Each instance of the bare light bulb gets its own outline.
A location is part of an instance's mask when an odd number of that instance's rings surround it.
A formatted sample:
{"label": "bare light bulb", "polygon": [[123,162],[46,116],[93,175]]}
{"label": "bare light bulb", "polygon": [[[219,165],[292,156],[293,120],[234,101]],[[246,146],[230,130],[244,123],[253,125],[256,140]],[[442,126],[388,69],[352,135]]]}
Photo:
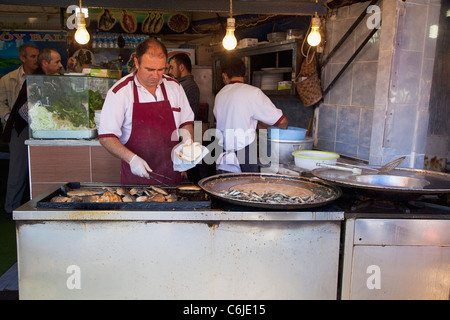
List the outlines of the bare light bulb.
{"label": "bare light bulb", "polygon": [[316,46],[320,43],[321,39],[321,38],[320,34],[317,29],[313,29],[310,33],[307,38],[307,41],[310,46]]}
{"label": "bare light bulb", "polygon": [[77,31],[76,31],[74,36],[76,42],[83,45],[89,42],[90,38],[90,36],[85,26],[86,25],[84,15],[84,13],[80,13],[80,14],[77,25]]}
{"label": "bare light bulb", "polygon": [[312,22],[311,31],[308,36],[307,39],[308,44],[311,46],[317,46],[321,41],[321,36],[319,32],[320,22],[320,18],[317,16],[316,16],[312,18]]}
{"label": "bare light bulb", "polygon": [[228,17],[227,22],[226,34],[222,41],[223,47],[227,50],[232,50],[236,47],[237,43],[237,40],[234,34],[235,26],[235,19],[233,18],[229,18]]}

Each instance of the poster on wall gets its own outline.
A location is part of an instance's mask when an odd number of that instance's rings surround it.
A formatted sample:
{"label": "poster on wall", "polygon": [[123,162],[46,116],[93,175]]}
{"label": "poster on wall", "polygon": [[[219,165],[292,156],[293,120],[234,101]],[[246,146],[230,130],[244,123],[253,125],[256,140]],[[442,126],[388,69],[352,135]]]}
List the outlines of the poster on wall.
{"label": "poster on wall", "polygon": [[191,16],[189,13],[177,12],[145,11],[126,10],[114,9],[89,9],[89,25],[86,27],[91,30],[96,30],[100,32],[107,32],[149,34],[169,34],[186,32],[189,28],[191,23]]}
{"label": "poster on wall", "polygon": [[39,49],[48,48],[52,48],[56,50],[60,53],[63,66],[65,66],[67,61],[67,44],[66,39],[67,35],[67,31],[24,30],[3,30],[0,33],[0,77],[18,68],[22,63],[19,57],[18,51],[20,46],[25,43],[31,43],[37,45]]}

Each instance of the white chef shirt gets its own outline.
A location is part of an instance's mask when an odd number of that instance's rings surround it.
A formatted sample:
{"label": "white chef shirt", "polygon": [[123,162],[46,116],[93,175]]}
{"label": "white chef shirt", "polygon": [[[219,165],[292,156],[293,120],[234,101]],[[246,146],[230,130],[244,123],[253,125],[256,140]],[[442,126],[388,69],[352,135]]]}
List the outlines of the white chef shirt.
{"label": "white chef shirt", "polygon": [[[270,125],[278,124],[284,117],[282,111],[276,107],[268,97],[259,88],[243,83],[233,83],[227,85],[220,90],[215,99],[214,109],[214,113],[217,123],[216,127],[222,136],[223,140],[219,139],[219,144],[224,147],[225,153],[219,156],[217,169],[235,172],[239,172],[237,158],[233,152],[244,148],[255,140],[257,123],[260,121]],[[229,162],[229,166],[225,165]]]}
{"label": "white chef shirt", "polygon": [[[116,136],[123,145],[127,142],[131,134],[134,97],[133,92],[133,85],[136,84],[140,103],[149,102],[163,101],[164,98],[160,83],[164,83],[168,99],[171,105],[174,117],[176,128],[180,128],[188,124],[193,124],[194,119],[194,115],[182,86],[174,79],[164,75],[156,89],[156,98],[146,89],[140,83],[133,73],[116,82],[110,89],[107,94],[102,110],[100,120],[100,128],[98,128],[99,137]],[[120,87],[116,93],[113,92],[116,87]],[[178,139],[178,129],[174,139]],[[130,77],[134,77],[134,82],[130,81]]]}

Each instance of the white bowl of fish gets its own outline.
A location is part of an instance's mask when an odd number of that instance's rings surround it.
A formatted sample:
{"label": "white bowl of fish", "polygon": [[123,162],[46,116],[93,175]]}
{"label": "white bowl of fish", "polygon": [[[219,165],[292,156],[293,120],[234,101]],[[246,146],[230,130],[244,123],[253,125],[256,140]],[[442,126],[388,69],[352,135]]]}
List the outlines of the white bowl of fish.
{"label": "white bowl of fish", "polygon": [[320,167],[319,163],[323,163],[332,165],[336,164],[337,159],[340,157],[338,154],[331,152],[312,150],[299,150],[292,153],[294,157],[295,165],[300,168],[307,170],[312,170]]}

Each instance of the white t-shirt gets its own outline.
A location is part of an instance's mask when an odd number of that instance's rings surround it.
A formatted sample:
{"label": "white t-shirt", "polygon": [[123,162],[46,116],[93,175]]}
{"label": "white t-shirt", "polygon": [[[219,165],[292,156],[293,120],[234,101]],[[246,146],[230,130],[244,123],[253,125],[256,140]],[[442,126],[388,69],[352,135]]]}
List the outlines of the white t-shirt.
{"label": "white t-shirt", "polygon": [[227,85],[220,90],[215,99],[214,112],[217,124],[216,126],[223,138],[223,142],[219,140],[219,144],[223,146],[226,153],[219,158],[218,163],[218,169],[230,171],[230,169],[220,165],[222,163],[228,162],[236,167],[236,158],[233,151],[241,150],[254,141],[256,136],[256,129],[258,121],[271,125],[277,124],[284,117],[282,111],[276,107],[268,97],[259,88],[243,83],[234,83]]}
{"label": "white t-shirt", "polygon": [[[193,124],[194,119],[194,115],[182,86],[174,79],[164,75],[156,90],[156,98],[140,84],[134,74],[130,74],[114,84],[108,92],[102,109],[100,121],[100,128],[98,129],[99,137],[113,135],[117,137],[123,145],[127,142],[131,134],[134,97],[133,92],[133,85],[136,84],[139,98],[139,102],[150,102],[163,101],[164,98],[160,83],[164,83],[168,99],[171,105],[176,127],[176,129],[188,124]],[[116,93],[113,92],[116,87],[120,87]],[[134,81],[130,81],[130,77],[134,77]]]}

